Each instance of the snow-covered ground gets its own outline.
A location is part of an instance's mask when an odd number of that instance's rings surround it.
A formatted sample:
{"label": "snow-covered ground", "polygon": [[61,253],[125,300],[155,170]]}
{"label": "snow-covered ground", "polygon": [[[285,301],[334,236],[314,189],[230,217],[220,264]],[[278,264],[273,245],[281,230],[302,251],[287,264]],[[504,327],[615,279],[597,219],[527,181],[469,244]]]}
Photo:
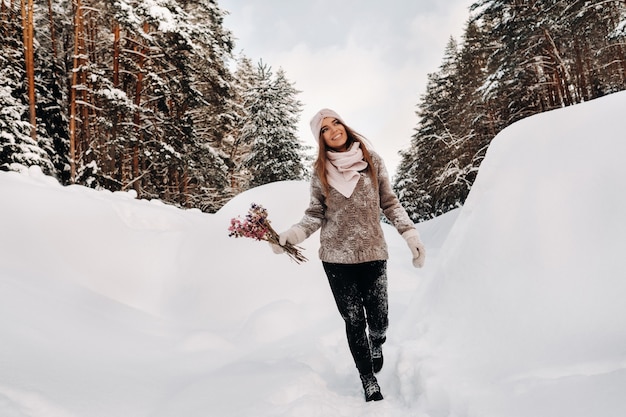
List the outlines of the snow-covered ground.
{"label": "snow-covered ground", "polygon": [[282,230],[299,220],[308,202],[308,185],[303,182],[275,183],[246,192],[212,215],[134,199],[133,194],[96,191],[77,186],[63,187],[34,168],[24,174],[0,172],[0,417],[188,417],[199,416],[310,417],[347,416],[623,417],[626,413],[626,176],[626,138],[623,121],[626,93],[618,93],[587,103],[527,118],[505,130],[493,141],[465,207],[418,226],[429,252],[424,269],[413,269],[409,250],[393,228],[384,226],[390,248],[390,326],[385,367],[379,377],[386,400],[365,404],[339,317],[317,255],[317,234],[303,244],[310,261],[299,266],[284,255],[274,255],[266,243],[227,237],[230,218],[245,215],[252,201],[266,206],[275,229]]}

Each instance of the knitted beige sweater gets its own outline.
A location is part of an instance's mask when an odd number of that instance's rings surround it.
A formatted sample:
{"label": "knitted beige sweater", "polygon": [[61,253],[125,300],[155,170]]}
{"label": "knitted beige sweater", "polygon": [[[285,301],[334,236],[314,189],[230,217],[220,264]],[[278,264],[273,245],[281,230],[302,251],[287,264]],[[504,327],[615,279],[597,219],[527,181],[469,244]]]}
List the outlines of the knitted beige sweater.
{"label": "knitted beige sweater", "polygon": [[[356,187],[350,198],[346,198],[331,186],[328,196],[324,196],[322,184],[314,173],[311,183],[310,203],[301,221],[294,226],[301,228],[307,238],[321,227],[319,257],[323,262],[349,264],[388,259],[388,252],[381,225],[380,210],[401,234],[415,227],[393,191],[388,174],[383,161],[377,153],[370,151],[374,167],[369,167],[360,173],[360,178]],[[378,184],[374,184],[368,173],[369,168],[376,169]]]}

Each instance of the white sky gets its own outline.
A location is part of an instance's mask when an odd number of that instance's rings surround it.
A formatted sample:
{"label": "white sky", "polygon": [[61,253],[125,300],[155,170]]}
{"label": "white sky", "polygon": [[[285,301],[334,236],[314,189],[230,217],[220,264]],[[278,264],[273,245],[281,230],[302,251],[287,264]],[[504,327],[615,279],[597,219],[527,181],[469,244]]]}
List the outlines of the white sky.
{"label": "white sky", "polygon": [[230,13],[225,20],[225,27],[231,30],[236,40],[235,53],[242,52],[256,63],[261,59],[274,69],[283,68],[288,78],[301,93],[298,98],[304,104],[298,133],[306,144],[315,145],[307,123],[316,111],[323,107],[333,108],[343,117],[346,123],[370,139],[387,164],[389,171],[393,174],[399,161],[398,151],[407,147],[418,120],[415,111],[420,98],[425,90],[428,73],[437,71],[450,35],[460,41],[473,0],[389,0],[384,2],[369,0],[319,0],[299,1],[269,0],[259,1],[219,0],[220,7]]}

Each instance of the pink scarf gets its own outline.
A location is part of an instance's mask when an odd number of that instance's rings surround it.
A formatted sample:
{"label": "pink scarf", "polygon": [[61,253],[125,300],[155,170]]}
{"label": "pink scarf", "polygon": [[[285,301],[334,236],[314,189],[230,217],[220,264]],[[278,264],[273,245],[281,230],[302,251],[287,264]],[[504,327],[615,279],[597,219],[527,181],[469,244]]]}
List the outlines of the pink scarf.
{"label": "pink scarf", "polygon": [[359,171],[364,170],[368,166],[367,162],[363,160],[363,153],[358,142],[354,142],[348,151],[342,152],[335,152],[327,151],[327,159],[326,163],[327,177],[329,184],[347,198],[351,196],[359,180],[360,176]]}

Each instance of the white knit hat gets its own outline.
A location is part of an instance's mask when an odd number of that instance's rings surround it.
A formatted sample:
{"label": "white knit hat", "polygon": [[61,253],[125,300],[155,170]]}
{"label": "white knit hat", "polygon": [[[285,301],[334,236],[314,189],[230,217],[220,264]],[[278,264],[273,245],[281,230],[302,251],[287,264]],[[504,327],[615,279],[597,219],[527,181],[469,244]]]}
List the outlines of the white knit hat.
{"label": "white knit hat", "polygon": [[334,111],[330,109],[325,108],[318,111],[311,120],[310,123],[311,130],[316,141],[320,140],[319,139],[323,119],[329,117],[335,118],[340,122],[345,125],[342,118]]}

